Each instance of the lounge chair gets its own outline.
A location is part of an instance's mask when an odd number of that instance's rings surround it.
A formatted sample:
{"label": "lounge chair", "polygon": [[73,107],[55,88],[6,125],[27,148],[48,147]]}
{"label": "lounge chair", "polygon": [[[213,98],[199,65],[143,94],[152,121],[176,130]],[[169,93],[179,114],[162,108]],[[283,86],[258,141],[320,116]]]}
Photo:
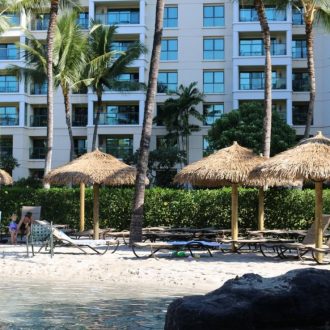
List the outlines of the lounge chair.
{"label": "lounge chair", "polygon": [[47,248],[49,245],[50,249],[51,256],[53,256],[53,238],[51,234],[52,232],[52,226],[50,225],[45,226],[45,225],[37,223],[38,219],[35,222],[31,224],[31,228],[26,238],[27,255],[29,258],[29,245],[31,245],[32,251],[32,252],[33,257],[35,254],[34,249],[34,245],[37,243],[41,244],[41,246],[37,253],[39,253],[43,247]]}
{"label": "lounge chair", "polygon": [[156,253],[163,250],[182,251],[188,250],[191,256],[193,256],[193,250],[206,250],[210,256],[212,256],[211,249],[219,249],[221,246],[221,244],[216,242],[200,241],[196,241],[176,241],[154,242],[147,243],[145,242],[140,242],[132,244],[132,250],[135,256],[139,258],[144,257],[148,258],[150,257],[154,257]]}
{"label": "lounge chair", "polygon": [[[266,256],[265,250],[272,248],[276,250],[279,257],[283,259],[289,257],[296,257],[300,259],[313,248],[315,249],[315,222],[311,226],[307,231],[306,235],[301,242],[291,242],[286,243],[280,242],[278,243],[276,242],[272,244],[261,244],[260,247],[262,253]],[[324,213],[322,220],[322,230],[324,234],[329,226],[330,222],[330,215]]]}
{"label": "lounge chair", "polygon": [[[23,222],[23,220],[27,212],[31,212],[32,214],[32,219],[37,220],[41,219],[40,218],[41,212],[41,206],[22,206],[21,212],[21,216],[20,220],[18,224],[18,228],[20,228]],[[23,237],[23,233],[21,233],[21,240]]]}
{"label": "lounge chair", "polygon": [[[108,251],[111,246],[114,247],[112,253],[116,252],[118,248],[119,244],[119,240],[87,240],[73,239],[67,235],[63,232],[57,229],[50,226],[49,222],[42,220],[36,220],[35,223],[42,225],[46,227],[51,228],[54,247],[60,244],[66,246],[71,246],[77,248],[85,254],[89,254],[82,248],[89,248],[98,254],[104,254]],[[105,246],[106,248],[101,252],[96,248],[100,246]]]}

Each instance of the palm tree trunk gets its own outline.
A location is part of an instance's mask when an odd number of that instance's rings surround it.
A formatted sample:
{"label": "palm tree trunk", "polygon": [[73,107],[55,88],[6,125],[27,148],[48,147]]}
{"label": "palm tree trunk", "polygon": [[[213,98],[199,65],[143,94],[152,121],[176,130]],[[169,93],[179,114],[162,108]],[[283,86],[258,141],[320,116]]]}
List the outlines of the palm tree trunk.
{"label": "palm tree trunk", "polygon": [[271,46],[270,31],[267,19],[265,12],[265,8],[263,0],[255,0],[254,3],[257,11],[260,24],[263,36],[265,53],[265,86],[264,109],[263,132],[263,153],[265,157],[269,158],[270,154],[272,117],[272,74],[271,51]]}
{"label": "palm tree trunk", "polygon": [[72,161],[74,157],[74,142],[72,130],[71,120],[70,107],[69,94],[68,90],[64,87],[62,87],[63,95],[64,96],[65,112],[66,122],[68,130],[70,142],[70,161]]}
{"label": "palm tree trunk", "polygon": [[97,94],[97,111],[96,116],[94,122],[94,128],[93,137],[92,146],[92,150],[93,152],[96,148],[97,133],[98,129],[99,122],[101,110],[102,110],[102,95],[98,93]]}
{"label": "palm tree trunk", "polygon": [[[53,146],[53,127],[54,97],[53,74],[53,44],[55,32],[59,4],[59,0],[52,0],[50,8],[50,16],[48,29],[47,34],[47,80],[48,84],[47,95],[48,119],[47,128],[47,151],[45,159],[45,167],[44,174],[46,175],[51,169],[52,156]],[[49,187],[49,185],[45,185],[45,187]]]}
{"label": "palm tree trunk", "polygon": [[310,97],[307,115],[304,136],[307,139],[310,135],[310,130],[312,122],[313,117],[315,100],[316,94],[316,90],[315,67],[314,61],[313,40],[313,24],[308,18],[305,14],[305,28],[306,36],[307,54],[308,70],[310,85]]}
{"label": "palm tree trunk", "polygon": [[155,30],[154,35],[152,52],[150,62],[149,78],[144,113],[144,117],[141,140],[140,143],[140,148],[137,166],[137,173],[136,178],[134,200],[132,217],[130,227],[130,246],[134,243],[142,240],[142,229],[144,209],[145,187],[145,183],[148,164],[150,139],[151,139],[153,111],[155,102],[155,98],[157,90],[157,80],[158,76],[160,55],[163,24],[164,0],[157,0],[156,7]]}

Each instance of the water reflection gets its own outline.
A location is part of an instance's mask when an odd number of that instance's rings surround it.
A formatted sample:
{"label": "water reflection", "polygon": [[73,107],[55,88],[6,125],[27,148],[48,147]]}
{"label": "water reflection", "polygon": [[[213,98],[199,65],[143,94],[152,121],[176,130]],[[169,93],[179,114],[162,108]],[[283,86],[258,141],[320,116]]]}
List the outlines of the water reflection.
{"label": "water reflection", "polygon": [[188,293],[184,292],[178,293],[173,291],[136,287],[111,287],[98,284],[82,285],[71,285],[57,283],[27,284],[13,283],[9,281],[6,286],[0,284],[0,329],[116,329],[121,330],[130,329],[134,330],[147,329],[163,329],[167,306],[177,297]]}

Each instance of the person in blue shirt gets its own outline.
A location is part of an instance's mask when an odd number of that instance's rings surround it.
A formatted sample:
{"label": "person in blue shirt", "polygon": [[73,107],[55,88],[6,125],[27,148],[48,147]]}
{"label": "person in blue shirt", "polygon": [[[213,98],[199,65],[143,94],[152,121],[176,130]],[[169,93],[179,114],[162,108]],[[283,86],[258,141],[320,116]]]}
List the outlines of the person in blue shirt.
{"label": "person in blue shirt", "polygon": [[16,220],[17,222],[17,216],[16,214],[12,214],[10,219],[9,230],[11,237],[11,244],[17,245],[17,240],[18,226]]}

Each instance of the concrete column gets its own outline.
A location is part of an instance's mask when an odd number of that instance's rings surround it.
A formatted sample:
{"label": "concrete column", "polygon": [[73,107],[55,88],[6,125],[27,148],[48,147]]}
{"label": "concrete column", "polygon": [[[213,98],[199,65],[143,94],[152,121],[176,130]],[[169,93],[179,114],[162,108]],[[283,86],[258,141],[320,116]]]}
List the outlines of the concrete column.
{"label": "concrete column", "polygon": [[239,1],[237,0],[233,0],[233,23],[235,23],[239,22]]}
{"label": "concrete column", "polygon": [[88,117],[87,126],[93,126],[94,109],[94,103],[90,96],[89,98],[88,101]]}
{"label": "concrete column", "polygon": [[141,125],[142,127],[143,123],[144,115],[145,101],[141,101],[140,99],[139,104],[139,125]]}
{"label": "concrete column", "polygon": [[146,3],[145,5],[145,0],[140,0],[140,25],[144,26],[145,24],[145,9]]}
{"label": "concrete column", "polygon": [[24,127],[25,125],[25,103],[24,101],[20,101],[19,104],[19,125],[20,127]]}
{"label": "concrete column", "polygon": [[287,124],[291,126],[293,125],[292,120],[292,95],[290,98],[286,100],[286,105],[287,107],[286,112],[286,116]]}
{"label": "concrete column", "polygon": [[89,1],[89,19],[94,19],[95,17],[95,5],[94,1]]}

